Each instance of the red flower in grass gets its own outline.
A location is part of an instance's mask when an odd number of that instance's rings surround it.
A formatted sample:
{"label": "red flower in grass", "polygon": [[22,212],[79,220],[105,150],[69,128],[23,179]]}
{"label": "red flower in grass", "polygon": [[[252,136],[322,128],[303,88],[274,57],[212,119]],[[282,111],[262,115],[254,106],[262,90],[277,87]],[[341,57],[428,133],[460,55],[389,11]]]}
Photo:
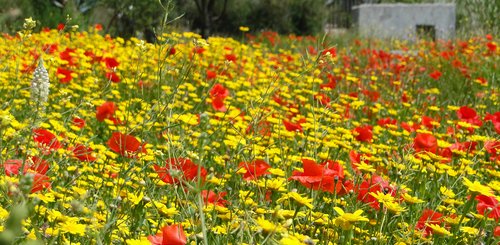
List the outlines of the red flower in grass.
{"label": "red flower in grass", "polygon": [[227,193],[226,192],[222,192],[218,194],[210,190],[209,191],[205,190],[202,190],[201,194],[203,199],[203,201],[205,204],[210,203],[208,204],[213,204],[219,206],[226,207],[224,206],[228,203],[227,202],[224,198],[225,197]]}
{"label": "red flower in grass", "polygon": [[114,132],[110,138],[107,143],[111,150],[123,156],[132,157],[136,156],[139,153],[146,153],[147,151],[145,148],[145,143],[141,144],[136,138],[130,135],[123,134],[119,132]]}
{"label": "red flower in grass", "polygon": [[371,142],[373,137],[373,132],[372,134],[373,127],[370,125],[367,125],[363,126],[357,127],[354,129],[354,133],[356,134],[355,138],[357,141],[366,142]]}
{"label": "red flower in grass", "polygon": [[242,177],[246,180],[254,180],[261,176],[265,175],[270,174],[267,170],[271,167],[270,166],[269,164],[263,160],[258,159],[251,162],[250,163],[246,162],[242,162],[239,164],[239,168],[245,169],[246,171]]}
{"label": "red flower in grass", "polygon": [[101,106],[97,107],[96,116],[97,120],[100,121],[104,121],[104,119],[110,119],[110,120],[114,119],[114,115],[117,108],[116,107],[115,103],[111,102],[104,102]]}
{"label": "red flower in grass", "polygon": [[270,122],[262,120],[257,123],[257,125],[253,125],[251,124],[247,127],[246,132],[247,134],[254,133],[258,133],[262,136],[266,136],[267,137],[271,136],[272,131],[272,127]]}
{"label": "red flower in grass", "polygon": [[429,209],[425,209],[422,213],[422,214],[417,223],[415,227],[418,230],[422,231],[425,237],[426,237],[431,234],[432,234],[432,228],[428,227],[426,224],[432,225],[430,224],[439,225],[443,222],[443,215],[440,213]]}
{"label": "red flower in grass", "polygon": [[478,126],[482,126],[482,121],[477,114],[475,110],[466,106],[462,106],[457,112],[457,116],[460,120],[468,123],[474,125]]}
{"label": "red flower in grass", "polygon": [[51,188],[50,178],[47,176],[43,174],[35,173],[33,179],[33,184],[31,189],[31,193],[35,193],[42,190]]}
{"label": "red flower in grass", "polygon": [[292,122],[287,120],[283,120],[283,123],[287,131],[292,131],[303,132],[303,129],[300,123],[292,123]]}
{"label": "red flower in grass", "polygon": [[500,134],[500,111],[493,114],[489,114],[488,112],[484,119],[484,121],[491,121],[494,127],[494,129],[496,132],[496,133]]}
{"label": "red flower in grass", "polygon": [[217,73],[213,71],[209,70],[206,71],[206,76],[207,80],[211,80],[216,78],[217,77]]}
{"label": "red flower in grass", "polygon": [[64,30],[65,28],[65,24],[63,23],[59,23],[57,26],[57,30],[60,31]]}
{"label": "red flower in grass", "polygon": [[78,127],[79,128],[83,128],[86,124],[85,120],[81,118],[76,117],[75,116],[72,120],[73,125]]}
{"label": "red flower in grass", "polygon": [[107,72],[105,77],[106,77],[107,80],[112,82],[115,83],[119,83],[121,80],[119,76],[119,75],[114,72]]}
{"label": "red flower in grass", "polygon": [[56,73],[57,77],[58,77],[60,82],[64,84],[69,83],[72,79],[73,77],[71,76],[72,72],[71,70],[66,69],[59,67],[58,66]]}
{"label": "red flower in grass", "polygon": [[493,196],[491,196],[479,195],[475,197],[478,202],[477,207],[476,207],[479,214],[483,215],[487,214],[487,217],[494,219],[497,221],[500,221],[500,204],[498,200]]}
{"label": "red flower in grass", "polygon": [[226,98],[228,95],[229,97],[229,90],[228,90],[221,84],[218,83],[214,85],[210,91],[210,95],[211,97],[215,97]]}
{"label": "red flower in grass", "polygon": [[493,161],[498,160],[496,161],[500,161],[500,141],[487,141],[484,143],[484,147],[486,151],[490,156],[490,160]]}
{"label": "red flower in grass", "polygon": [[414,148],[416,152],[426,151],[429,152],[436,153],[438,145],[437,144],[437,140],[432,134],[422,133],[417,133],[417,134],[414,140],[413,148]]}
{"label": "red flower in grass", "polygon": [[421,123],[423,125],[430,130],[431,130],[436,126],[432,123],[438,122],[437,121],[430,117],[426,116],[422,116]]}
{"label": "red flower in grass", "polygon": [[[49,168],[49,164],[44,160],[38,157],[34,156],[33,156],[29,158],[28,158],[26,162],[25,161],[24,166],[22,173],[24,174],[30,171],[40,174],[45,175]],[[5,174],[8,176],[11,176],[20,174],[19,170],[23,165],[23,160],[17,159],[9,159],[4,162],[3,166],[5,170]]]}
{"label": "red flower in grass", "polygon": [[377,175],[373,175],[369,180],[365,180],[358,186],[357,190],[358,194],[357,198],[358,200],[368,204],[375,209],[378,210],[380,209],[380,205],[376,198],[369,193],[377,193],[379,192],[393,195],[391,196],[396,196],[396,190],[390,185],[388,181],[385,180],[381,177]]}
{"label": "red flower in grass", "polygon": [[212,106],[214,110],[222,112],[226,112],[227,110],[227,109],[224,104],[224,99],[220,97],[214,97],[216,98],[212,98]]}
{"label": "red flower in grass", "polygon": [[60,59],[65,60],[69,66],[74,66],[76,64],[76,60],[73,56],[72,58],[72,54],[74,54],[76,49],[66,48],[64,51],[60,52],[59,57],[60,55]]}
{"label": "red flower in grass", "polygon": [[148,236],[148,240],[150,241],[152,245],[183,245],[187,244],[187,239],[182,226],[179,224],[175,225],[165,226],[161,228],[161,232],[157,234],[154,236]]}
{"label": "red flower in grass", "polygon": [[211,90],[210,89],[210,94],[212,101],[212,105],[214,109],[214,110],[219,111],[225,112],[227,110],[224,104],[224,101],[227,96],[229,96],[229,90],[228,90],[221,84],[215,84]]}
{"label": "red flower in grass", "polygon": [[[33,178],[33,183],[31,189],[31,194],[42,190],[51,188],[50,178],[45,175],[49,168],[49,166],[47,162],[40,158],[34,156],[29,158],[24,164],[24,167],[22,173],[23,174],[31,175]],[[4,162],[3,166],[5,170],[5,175],[10,176],[21,174],[19,170],[23,167],[23,161],[18,159],[10,159]]]}
{"label": "red flower in grass", "polygon": [[92,155],[93,151],[93,149],[80,144],[76,144],[75,147],[72,148],[72,150],[74,157],[75,157],[81,161],[91,162],[96,160],[97,159],[96,157]]}
{"label": "red flower in grass", "polygon": [[387,125],[397,125],[397,121],[396,119],[388,118],[382,118],[377,121],[377,123],[378,125],[384,127]]}
{"label": "red flower in grass", "polygon": [[332,101],[331,100],[327,95],[322,93],[317,93],[319,94],[314,95],[314,98],[323,106],[329,107],[330,105],[328,104]]}
{"label": "red flower in grass", "polygon": [[204,180],[207,174],[206,169],[195,164],[189,159],[185,158],[171,158],[166,161],[166,167],[161,167],[155,164],[153,167],[159,176],[161,180],[168,184],[172,184],[179,183],[183,180],[191,181],[195,179],[199,176]]}
{"label": "red flower in grass", "polygon": [[119,64],[119,63],[116,59],[111,57],[106,57],[108,58],[104,58],[104,62],[105,62],[107,68],[111,69],[116,68]]}
{"label": "red flower in grass", "polygon": [[428,75],[435,80],[438,80],[442,75],[442,73],[440,71],[436,70],[434,71]]}
{"label": "red flower in grass", "polygon": [[493,232],[493,235],[496,237],[500,237],[500,226],[496,226]]}
{"label": "red flower in grass", "polygon": [[296,170],[292,172],[292,176],[288,179],[296,180],[300,182],[303,186],[316,190],[320,190],[328,192],[335,192],[339,193],[342,189],[342,184],[344,177],[344,171],[342,166],[337,162],[329,160],[318,165],[315,161],[307,159],[302,159],[303,167],[303,172]]}
{"label": "red flower in grass", "polygon": [[38,145],[44,148],[46,147],[49,150],[56,150],[60,148],[61,148],[61,144],[58,140],[54,134],[47,130],[38,128],[33,130],[34,136],[33,134],[34,141],[38,143]]}

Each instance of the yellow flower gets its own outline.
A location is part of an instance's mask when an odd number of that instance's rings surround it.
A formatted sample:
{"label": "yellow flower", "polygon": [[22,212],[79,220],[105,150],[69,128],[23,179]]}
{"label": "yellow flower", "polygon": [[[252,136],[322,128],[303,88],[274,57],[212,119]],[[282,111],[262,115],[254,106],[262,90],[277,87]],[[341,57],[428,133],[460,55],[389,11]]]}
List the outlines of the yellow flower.
{"label": "yellow flower", "polygon": [[152,243],[146,238],[148,237],[143,237],[140,239],[127,239],[127,240],[126,244],[129,245],[149,245]]}
{"label": "yellow flower", "polygon": [[369,221],[369,219],[360,215],[363,213],[363,210],[357,210],[353,213],[345,213],[342,209],[338,207],[334,207],[334,209],[340,216],[335,219],[335,224],[341,227],[342,229],[347,230],[351,229],[354,222],[365,222]]}
{"label": "yellow flower", "polygon": [[249,27],[244,26],[240,26],[239,29],[240,31],[244,32],[248,32],[249,31]]}
{"label": "yellow flower", "polygon": [[361,162],[354,165],[356,165],[358,169],[359,170],[363,172],[372,173],[376,171],[376,170],[372,165],[368,164],[364,163],[366,162]]}
{"label": "yellow flower", "polygon": [[373,197],[377,199],[378,202],[383,204],[390,203],[394,202],[394,197],[390,194],[385,194],[381,192],[376,192],[378,193],[370,193]]}
{"label": "yellow flower", "polygon": [[85,235],[86,225],[77,223],[77,219],[71,218],[72,219],[68,219],[66,222],[59,224],[59,230],[64,233],[68,233],[76,235],[83,236]]}
{"label": "yellow flower", "polygon": [[479,230],[478,229],[473,227],[463,226],[464,227],[460,227],[460,231],[461,231],[468,234],[473,236],[477,236],[479,234]]}
{"label": "yellow flower", "polygon": [[412,196],[407,193],[404,193],[403,195],[403,199],[407,202],[413,204],[423,203],[425,201],[423,200]]}
{"label": "yellow flower", "polygon": [[433,234],[444,236],[450,236],[451,234],[448,230],[443,227],[440,226],[436,224],[430,224],[426,223],[426,227],[427,226],[433,230]]}
{"label": "yellow flower", "polygon": [[278,225],[275,224],[270,221],[269,221],[262,217],[259,217],[256,221],[257,224],[261,230],[262,231],[265,233],[278,233],[285,232],[286,230],[285,228],[278,224]]}
{"label": "yellow flower", "polygon": [[479,194],[487,196],[494,196],[492,191],[490,187],[483,185],[480,182],[476,181],[472,182],[468,179],[464,177],[464,184],[469,190],[471,192],[476,195]]}
{"label": "yellow flower", "polygon": [[312,203],[313,199],[307,198],[300,195],[299,193],[295,192],[290,192],[285,194],[280,198],[276,201],[279,203],[290,200],[291,199],[298,203],[299,204],[308,207],[309,209],[313,209],[313,207]]}
{"label": "yellow flower", "polygon": [[286,188],[285,187],[287,182],[286,179],[282,178],[275,178],[271,179],[259,179],[257,182],[257,186],[271,190],[277,191],[280,192],[285,192],[286,190]]}
{"label": "yellow flower", "polygon": [[402,207],[399,203],[395,202],[386,202],[385,204],[384,202],[384,207],[385,207],[390,211],[393,213],[397,214],[401,214],[399,213],[406,211],[406,208]]}

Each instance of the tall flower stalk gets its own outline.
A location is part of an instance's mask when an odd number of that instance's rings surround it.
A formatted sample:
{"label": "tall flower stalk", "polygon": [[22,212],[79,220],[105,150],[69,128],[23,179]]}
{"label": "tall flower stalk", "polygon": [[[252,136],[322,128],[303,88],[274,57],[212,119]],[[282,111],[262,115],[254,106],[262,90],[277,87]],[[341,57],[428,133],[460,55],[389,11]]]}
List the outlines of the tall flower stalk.
{"label": "tall flower stalk", "polygon": [[31,99],[35,106],[36,112],[37,114],[45,112],[45,104],[48,100],[49,90],[50,85],[48,73],[43,63],[43,59],[40,58],[38,65],[34,72],[33,77],[31,84]]}

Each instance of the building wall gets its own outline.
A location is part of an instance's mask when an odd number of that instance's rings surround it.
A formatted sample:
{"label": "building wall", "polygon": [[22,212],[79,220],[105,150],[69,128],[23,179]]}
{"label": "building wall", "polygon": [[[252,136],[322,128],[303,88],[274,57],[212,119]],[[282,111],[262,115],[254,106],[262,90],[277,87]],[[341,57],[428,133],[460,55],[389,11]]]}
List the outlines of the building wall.
{"label": "building wall", "polygon": [[435,30],[435,39],[449,39],[453,37],[455,32],[455,4],[363,4],[358,6],[353,7],[353,17],[355,25],[362,36],[367,36],[381,38],[392,38],[414,40],[417,38],[417,26],[424,26],[424,28],[430,28]]}

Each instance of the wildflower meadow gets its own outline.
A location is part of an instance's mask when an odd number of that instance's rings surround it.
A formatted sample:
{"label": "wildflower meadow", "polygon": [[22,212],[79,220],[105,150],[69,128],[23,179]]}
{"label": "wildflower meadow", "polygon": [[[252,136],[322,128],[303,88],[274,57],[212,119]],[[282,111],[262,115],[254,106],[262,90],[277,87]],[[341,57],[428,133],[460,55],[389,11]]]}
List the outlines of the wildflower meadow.
{"label": "wildflower meadow", "polygon": [[34,22],[27,20],[23,30],[15,35],[3,34],[0,41],[0,244],[380,244],[498,244],[500,240],[500,88],[498,36],[488,35],[444,41],[386,41],[357,38],[342,41],[324,37],[281,35],[271,32],[252,34],[242,26],[240,38],[211,37],[205,40],[195,33],[165,33],[153,44],[134,38],[128,40],[107,36],[98,25],[81,32],[63,24],[56,28],[33,32]]}

